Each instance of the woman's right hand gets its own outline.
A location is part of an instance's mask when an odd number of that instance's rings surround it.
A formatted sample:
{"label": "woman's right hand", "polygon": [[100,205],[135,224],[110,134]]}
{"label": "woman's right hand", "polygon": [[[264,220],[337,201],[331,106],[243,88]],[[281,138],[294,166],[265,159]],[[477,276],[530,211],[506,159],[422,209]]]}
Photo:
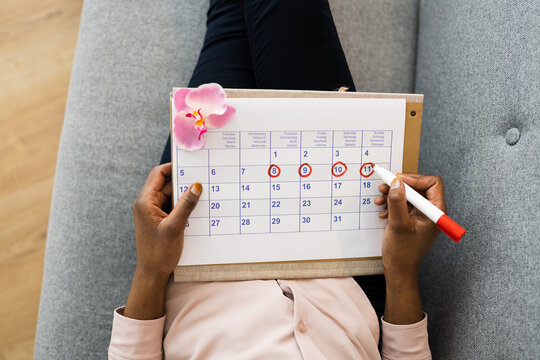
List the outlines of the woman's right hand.
{"label": "woman's right hand", "polygon": [[383,195],[374,200],[377,205],[387,204],[387,208],[379,216],[383,218],[388,218],[388,225],[383,239],[382,252],[383,264],[387,277],[396,275],[403,276],[416,276],[422,260],[429,250],[440,232],[435,223],[407,202],[404,183],[406,183],[443,211],[446,211],[443,182],[440,176],[428,176],[416,174],[401,174],[393,181],[390,187],[385,184],[378,186]]}
{"label": "woman's right hand", "polygon": [[442,179],[438,176],[410,175],[399,175],[390,186],[382,185],[378,188],[383,194],[374,200],[377,205],[388,204],[388,209],[383,211],[379,216],[383,218],[388,218],[388,223],[382,243],[382,258],[386,282],[386,298],[384,320],[394,324],[411,324],[420,321],[423,317],[422,309],[417,280],[419,267],[424,257],[431,247],[439,233],[437,226],[428,218],[407,202],[404,183],[406,183],[424,196],[435,205],[445,212],[446,209]]}

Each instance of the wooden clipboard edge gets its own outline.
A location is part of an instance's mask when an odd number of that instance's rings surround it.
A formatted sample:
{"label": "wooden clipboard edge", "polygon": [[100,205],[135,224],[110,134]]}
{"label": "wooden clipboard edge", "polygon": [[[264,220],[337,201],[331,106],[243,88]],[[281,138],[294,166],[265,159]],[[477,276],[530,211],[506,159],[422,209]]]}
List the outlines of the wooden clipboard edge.
{"label": "wooden clipboard edge", "polygon": [[420,144],[420,139],[422,119],[423,109],[423,102],[406,102],[406,113],[404,137],[403,162],[402,167],[402,173],[416,174],[418,170],[418,164]]}
{"label": "wooden clipboard edge", "polygon": [[301,261],[235,264],[204,265],[188,266],[177,266],[174,272],[174,282],[220,281],[249,280],[253,280],[256,273],[256,279],[276,279],[325,278],[355,276],[359,274],[364,275],[368,275],[383,274],[381,257],[373,257],[369,258],[347,259],[332,259]]}
{"label": "wooden clipboard edge", "polygon": [[[268,98],[295,97],[328,98],[340,97],[349,98],[391,98],[404,99],[408,102],[416,102],[423,103],[424,94],[390,93],[353,92],[321,91],[295,90],[284,90],[262,89],[225,89],[227,96],[231,98],[248,97],[259,98],[263,97]],[[174,87],[172,93],[181,88]]]}
{"label": "wooden clipboard edge", "polygon": [[[223,281],[261,279],[273,279],[278,278],[285,279],[343,277],[361,275],[383,274],[382,261],[380,257],[369,257],[369,258],[335,259],[258,263],[205,265],[187,266],[176,266],[174,273],[174,282]],[[354,92],[318,91],[283,90],[241,89],[225,89],[228,97],[233,98],[247,97],[260,98],[301,97],[324,98],[389,98],[406,99],[403,163],[402,168],[403,173],[417,173],[420,141],[420,136],[423,108],[423,94],[398,94]],[[173,93],[179,88],[173,88],[171,95],[171,135],[172,133],[172,107],[174,103]]]}

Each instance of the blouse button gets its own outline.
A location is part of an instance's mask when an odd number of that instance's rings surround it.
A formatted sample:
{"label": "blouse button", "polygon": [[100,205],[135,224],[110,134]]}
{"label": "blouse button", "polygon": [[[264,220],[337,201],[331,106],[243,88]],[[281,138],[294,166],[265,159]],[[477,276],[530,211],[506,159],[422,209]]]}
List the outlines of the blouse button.
{"label": "blouse button", "polygon": [[300,320],[298,323],[298,327],[297,325],[299,331],[301,332],[305,332],[307,328],[304,322],[305,321]]}

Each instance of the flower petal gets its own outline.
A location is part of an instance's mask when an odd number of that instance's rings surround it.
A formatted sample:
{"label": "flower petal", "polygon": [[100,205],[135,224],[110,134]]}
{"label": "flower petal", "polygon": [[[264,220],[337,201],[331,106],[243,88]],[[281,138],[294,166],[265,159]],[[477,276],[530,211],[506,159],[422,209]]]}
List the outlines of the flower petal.
{"label": "flower petal", "polygon": [[178,89],[174,94],[174,101],[175,107],[177,112],[184,111],[190,112],[194,109],[188,108],[190,107],[186,105],[185,101],[186,95],[192,90],[185,88],[181,88],[183,89]]}
{"label": "flower petal", "polygon": [[219,84],[213,83],[208,84],[204,84],[190,91],[185,98],[185,103],[194,110],[201,110],[202,115],[206,118],[208,115],[215,114],[222,115],[226,110],[225,100],[226,96],[225,92]]}
{"label": "flower petal", "polygon": [[199,137],[200,130],[196,127],[195,122],[192,117],[187,117],[185,111],[180,111],[176,116],[174,120],[174,126],[173,133],[175,137],[177,143],[183,150],[190,151],[196,150],[202,148],[204,145],[204,136]]}
{"label": "flower petal", "polygon": [[205,125],[209,128],[219,128],[225,125],[233,118],[236,113],[236,109],[234,107],[227,105],[226,111],[221,115],[214,114],[210,115],[205,118]]}

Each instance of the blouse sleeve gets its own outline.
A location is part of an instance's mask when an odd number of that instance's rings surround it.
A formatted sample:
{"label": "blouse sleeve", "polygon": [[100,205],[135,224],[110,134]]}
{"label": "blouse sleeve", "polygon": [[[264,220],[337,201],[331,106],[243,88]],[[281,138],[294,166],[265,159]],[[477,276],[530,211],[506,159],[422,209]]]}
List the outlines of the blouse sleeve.
{"label": "blouse sleeve", "polygon": [[427,359],[431,359],[431,354],[428,341],[427,320],[427,314],[424,313],[424,318],[417,323],[405,325],[397,325],[386,322],[382,317],[382,349],[381,353],[382,359],[417,359],[422,360]]}
{"label": "blouse sleeve", "polygon": [[163,334],[165,320],[165,316],[157,319],[149,320],[137,320],[123,316],[124,307],[115,309],[113,322],[111,339],[108,351],[108,358],[111,360],[130,360],[134,359],[141,360],[161,360],[163,356],[162,350]]}

